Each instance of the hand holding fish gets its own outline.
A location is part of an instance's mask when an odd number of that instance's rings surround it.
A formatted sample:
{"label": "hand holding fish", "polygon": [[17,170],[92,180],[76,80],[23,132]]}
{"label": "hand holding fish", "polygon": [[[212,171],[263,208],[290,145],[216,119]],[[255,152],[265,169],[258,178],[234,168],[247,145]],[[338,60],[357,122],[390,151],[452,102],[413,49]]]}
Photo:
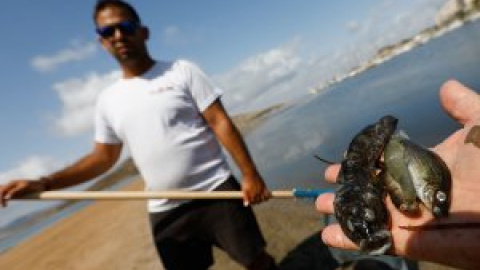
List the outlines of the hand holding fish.
{"label": "hand holding fish", "polygon": [[[476,93],[456,81],[449,81],[443,85],[440,91],[441,103],[447,113],[464,126],[432,149],[446,163],[451,174],[451,199],[448,217],[435,218],[433,213],[422,204],[419,204],[420,211],[413,214],[402,212],[393,204],[389,195],[386,200],[386,206],[390,216],[390,229],[392,240],[392,246],[389,253],[414,259],[436,262],[464,269],[480,269],[480,214],[480,96]],[[344,233],[338,224],[332,224],[323,229],[322,238],[325,243],[332,246],[347,249],[358,249],[357,245],[352,242]],[[321,212],[331,214],[333,210],[334,194],[325,194],[318,197],[317,202],[317,209]],[[340,170],[340,165],[330,165],[324,174],[327,181],[334,182]]]}

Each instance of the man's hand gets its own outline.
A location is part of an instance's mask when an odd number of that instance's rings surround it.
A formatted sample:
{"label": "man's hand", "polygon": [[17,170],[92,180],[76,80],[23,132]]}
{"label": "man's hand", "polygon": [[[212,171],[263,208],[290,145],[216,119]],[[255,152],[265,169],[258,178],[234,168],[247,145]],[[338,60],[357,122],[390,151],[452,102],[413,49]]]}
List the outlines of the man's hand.
{"label": "man's hand", "polygon": [[9,200],[13,198],[20,197],[25,195],[30,194],[41,192],[45,190],[45,183],[40,180],[31,180],[21,179],[19,180],[15,180],[5,185],[0,185],[0,200],[2,207],[6,207]]}
{"label": "man's hand", "polygon": [[258,174],[250,176],[245,175],[242,180],[242,188],[244,199],[244,206],[260,203],[267,200],[271,197],[271,194],[262,178]]}
{"label": "man's hand", "polygon": [[22,179],[14,180],[4,185],[0,185],[0,202],[3,207],[7,206],[7,200],[24,195],[45,191],[47,189],[59,189],[76,185],[92,179],[105,172],[112,167],[119,158],[122,148],[122,144],[108,144],[96,143],[93,151],[72,165],[65,168],[47,177],[43,177],[39,180],[33,181],[35,180]]}
{"label": "man's hand", "polygon": [[[393,241],[391,253],[416,259],[436,262],[467,269],[480,269],[480,214],[480,117],[480,95],[455,81],[446,82],[440,92],[442,105],[448,114],[465,126],[451,135],[433,149],[446,163],[451,172],[452,178],[451,204],[449,217],[435,220],[432,215],[426,208],[422,207],[419,216],[407,216],[396,209],[388,197],[386,202],[391,218],[391,230]],[[345,236],[338,224],[331,224],[322,231],[322,238],[325,243],[332,246],[347,249],[358,249],[358,247]],[[322,213],[333,214],[333,194],[325,194],[318,197],[317,202],[317,209]],[[339,165],[332,165],[325,171],[325,177],[327,181],[334,183],[339,171]],[[443,229],[440,229],[439,224],[444,225]],[[409,226],[414,229],[405,229]]]}

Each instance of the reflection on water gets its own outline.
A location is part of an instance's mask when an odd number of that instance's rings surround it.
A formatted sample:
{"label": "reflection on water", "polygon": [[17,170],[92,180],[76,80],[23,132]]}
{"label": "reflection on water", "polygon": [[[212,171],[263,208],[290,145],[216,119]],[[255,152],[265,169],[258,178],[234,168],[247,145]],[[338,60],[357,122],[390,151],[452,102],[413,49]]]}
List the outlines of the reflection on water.
{"label": "reflection on water", "polygon": [[385,114],[390,114],[399,118],[399,128],[405,130],[413,140],[426,146],[434,146],[459,126],[444,113],[439,103],[438,90],[446,80],[454,78],[475,89],[480,89],[480,22],[474,22],[441,37],[383,64],[325,90],[308,100],[276,115],[246,138],[247,142],[256,162],[271,189],[288,189],[298,187],[312,188],[324,186],[323,175],[325,165],[313,157],[315,153],[327,159],[339,161],[354,134],[366,125],[376,121]]}

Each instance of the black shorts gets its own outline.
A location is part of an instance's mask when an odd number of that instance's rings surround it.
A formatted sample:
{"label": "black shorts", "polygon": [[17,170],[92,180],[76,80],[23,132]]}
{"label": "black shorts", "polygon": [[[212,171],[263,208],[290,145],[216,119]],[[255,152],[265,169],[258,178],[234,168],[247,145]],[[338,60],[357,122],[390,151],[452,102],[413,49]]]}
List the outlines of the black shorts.
{"label": "black shorts", "polygon": [[[234,200],[197,200],[187,203],[169,211],[157,213],[150,213],[150,222],[157,251],[166,269],[170,270],[175,269],[208,269],[213,263],[212,247],[214,245],[225,251],[232,258],[244,266],[250,265],[264,249],[266,242],[262,235],[251,207],[244,207],[242,200],[236,199]],[[231,176],[227,181],[219,186],[216,190],[240,190],[240,184]]]}

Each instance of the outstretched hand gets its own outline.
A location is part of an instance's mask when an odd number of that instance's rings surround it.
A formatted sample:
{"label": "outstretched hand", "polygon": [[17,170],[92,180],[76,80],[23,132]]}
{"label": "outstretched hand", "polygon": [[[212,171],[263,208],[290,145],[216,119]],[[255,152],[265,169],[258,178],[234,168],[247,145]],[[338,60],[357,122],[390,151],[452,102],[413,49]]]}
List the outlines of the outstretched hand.
{"label": "outstretched hand", "polygon": [[[433,149],[446,163],[452,173],[452,185],[450,217],[442,219],[434,219],[432,214],[423,206],[418,216],[408,216],[398,211],[387,196],[386,204],[391,216],[391,229],[393,241],[392,254],[409,257],[413,259],[432,261],[466,269],[480,269],[480,142],[480,95],[456,81],[447,81],[440,90],[440,98],[442,106],[449,115],[464,126],[452,134]],[[345,236],[338,224],[331,224],[322,231],[322,238],[325,243],[331,246],[346,249],[359,249],[356,245]],[[325,194],[318,197],[316,204],[318,211],[329,214],[333,214],[333,194]],[[340,168],[339,164],[328,167],[325,173],[326,181],[335,182]],[[405,229],[409,227],[414,229]]]}
{"label": "outstretched hand", "polygon": [[0,185],[0,204],[3,208],[7,206],[9,200],[15,197],[19,197],[28,194],[44,191],[45,189],[45,184],[43,181],[39,181],[23,179],[18,179],[20,180],[15,180],[9,183],[4,185]]}

